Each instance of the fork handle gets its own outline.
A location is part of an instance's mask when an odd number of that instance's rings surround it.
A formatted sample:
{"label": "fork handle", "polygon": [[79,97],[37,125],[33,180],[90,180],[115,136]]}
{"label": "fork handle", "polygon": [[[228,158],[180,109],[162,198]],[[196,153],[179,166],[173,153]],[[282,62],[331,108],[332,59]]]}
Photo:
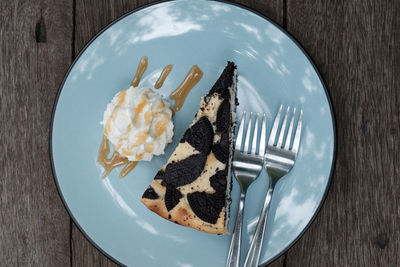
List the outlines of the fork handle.
{"label": "fork handle", "polygon": [[241,242],[242,227],[243,221],[243,213],[245,201],[245,192],[241,192],[240,195],[239,207],[238,208],[235,224],[234,231],[232,235],[229,251],[226,264],[226,267],[239,267],[240,260]]}
{"label": "fork handle", "polygon": [[262,248],[266,224],[269,212],[270,204],[273,192],[273,186],[270,185],[267,192],[263,208],[262,209],[257,226],[252,239],[246,258],[244,266],[247,267],[257,267],[258,265],[261,252]]}

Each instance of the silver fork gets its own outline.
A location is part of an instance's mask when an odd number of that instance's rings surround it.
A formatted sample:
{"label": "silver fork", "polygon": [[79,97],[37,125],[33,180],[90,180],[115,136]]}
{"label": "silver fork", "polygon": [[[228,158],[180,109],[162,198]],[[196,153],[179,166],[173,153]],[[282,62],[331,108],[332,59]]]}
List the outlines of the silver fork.
{"label": "silver fork", "polygon": [[287,108],[276,146],[275,143],[283,106],[281,105],[275,119],[271,132],[264,159],[267,173],[269,175],[270,179],[269,185],[265,200],[253,238],[251,242],[249,250],[247,254],[244,266],[247,267],[254,267],[258,266],[264,235],[271,199],[275,186],[279,179],[288,173],[294,165],[299,147],[301,134],[303,112],[301,109],[292,146],[290,146],[296,109],[294,108],[286,137],[286,141],[283,147],[283,141],[290,107]]}
{"label": "silver fork", "polygon": [[[236,140],[232,166],[233,166],[233,172],[240,187],[240,198],[239,207],[237,213],[234,231],[232,237],[226,265],[226,267],[239,267],[241,242],[241,238],[243,218],[243,211],[247,189],[252,182],[258,177],[263,167],[263,157],[265,152],[266,134],[266,117],[264,113],[261,128],[260,140],[257,140],[258,134],[258,113],[255,117],[255,121],[253,139],[251,149],[251,151],[249,146],[252,127],[252,112],[250,116],[244,143],[242,150],[244,128],[246,114],[243,112]],[[257,146],[259,147],[258,152],[257,151]]]}

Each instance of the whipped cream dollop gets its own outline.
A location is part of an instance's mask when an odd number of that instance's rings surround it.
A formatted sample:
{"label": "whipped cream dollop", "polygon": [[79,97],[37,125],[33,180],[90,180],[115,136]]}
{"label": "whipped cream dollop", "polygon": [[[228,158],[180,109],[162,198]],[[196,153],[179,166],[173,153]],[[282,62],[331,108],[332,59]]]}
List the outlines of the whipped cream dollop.
{"label": "whipped cream dollop", "polygon": [[148,88],[135,88],[131,87],[116,94],[105,110],[103,120],[101,123],[104,127],[104,134],[112,144],[114,148],[122,156],[128,158],[129,161],[150,161],[154,155],[164,154],[165,146],[172,141],[173,133],[172,111],[169,102],[163,100],[159,94]]}

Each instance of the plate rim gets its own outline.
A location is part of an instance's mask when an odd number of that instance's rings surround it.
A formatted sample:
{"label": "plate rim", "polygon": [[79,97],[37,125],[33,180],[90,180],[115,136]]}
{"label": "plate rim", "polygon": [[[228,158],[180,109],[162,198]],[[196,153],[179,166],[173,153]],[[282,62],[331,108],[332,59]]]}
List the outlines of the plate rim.
{"label": "plate rim", "polygon": [[[324,204],[331,186],[333,177],[336,169],[337,151],[337,124],[334,107],[331,99],[331,95],[321,74],[312,58],[306,50],[296,38],[280,25],[269,17],[253,9],[246,5],[235,2],[230,2],[227,0],[205,0],[205,2],[217,2],[241,8],[250,12],[258,16],[267,21],[276,27],[292,41],[300,50],[311,64],[321,83],[327,99],[330,110],[333,132],[333,152],[330,172],[327,184],[321,200],[316,210],[310,220],[304,228],[294,240],[272,258],[259,266],[265,266],[271,263],[284,254],[299,241],[314,222]],[[105,251],[84,231],[71,211],[62,193],[58,180],[55,169],[52,142],[53,144],[53,128],[55,114],[61,93],[67,79],[71,71],[79,59],[89,46],[103,33],[112,26],[126,17],[131,15],[136,12],[155,5],[167,2],[179,2],[179,0],[159,0],[135,8],[123,14],[109,23],[100,30],[87,42],[74,59],[65,73],[63,79],[58,88],[57,94],[53,105],[49,128],[49,150],[51,165],[51,170],[58,194],[60,196],[63,205],[75,225],[92,246],[109,259],[120,266],[126,266]]]}

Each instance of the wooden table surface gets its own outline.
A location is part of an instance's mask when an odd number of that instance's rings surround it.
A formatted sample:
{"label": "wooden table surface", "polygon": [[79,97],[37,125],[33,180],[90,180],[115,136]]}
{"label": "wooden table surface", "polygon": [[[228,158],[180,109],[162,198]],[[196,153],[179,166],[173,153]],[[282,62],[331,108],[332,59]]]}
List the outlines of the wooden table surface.
{"label": "wooden table surface", "polygon": [[[335,109],[338,143],[336,169],[328,196],[319,214],[309,229],[298,242],[270,266],[400,266],[400,146],[400,73],[399,69],[400,19],[400,0],[339,0],[331,1],[309,0],[236,0],[268,16],[288,30],[305,48],[313,59],[326,82]],[[1,0],[0,5],[0,163],[2,167],[0,179],[0,266],[116,266],[88,242],[71,220],[58,195],[51,171],[49,153],[49,128],[52,108],[60,83],[70,64],[81,49],[99,30],[124,13],[150,2],[146,0],[19,0]]]}

